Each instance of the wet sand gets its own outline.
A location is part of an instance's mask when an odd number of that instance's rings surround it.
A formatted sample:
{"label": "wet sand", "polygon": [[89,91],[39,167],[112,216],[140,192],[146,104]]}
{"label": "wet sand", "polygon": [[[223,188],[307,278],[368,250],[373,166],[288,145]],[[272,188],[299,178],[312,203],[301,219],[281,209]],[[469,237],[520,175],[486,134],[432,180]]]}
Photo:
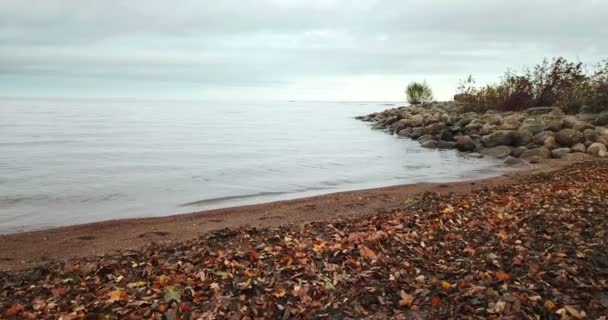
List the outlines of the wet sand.
{"label": "wet sand", "polygon": [[5,235],[0,235],[0,271],[27,269],[51,260],[109,254],[118,250],[133,249],[155,242],[178,242],[195,238],[210,231],[226,228],[251,227],[263,227],[322,220],[329,220],[339,217],[351,217],[392,210],[401,206],[406,198],[427,191],[442,193],[469,193],[484,187],[515,182],[523,176],[560,169],[569,163],[554,160],[538,165],[523,167],[496,177],[447,183],[421,183],[336,193],[299,199],[197,212],[166,217],[116,220]]}

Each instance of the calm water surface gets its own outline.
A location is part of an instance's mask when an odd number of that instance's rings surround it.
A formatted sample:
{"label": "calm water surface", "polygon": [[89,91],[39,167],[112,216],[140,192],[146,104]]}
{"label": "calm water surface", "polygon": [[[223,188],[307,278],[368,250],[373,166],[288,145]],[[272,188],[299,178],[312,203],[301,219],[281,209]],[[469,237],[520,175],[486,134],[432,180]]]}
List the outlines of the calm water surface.
{"label": "calm water surface", "polygon": [[496,161],[481,159],[464,159],[455,151],[439,151],[420,148],[417,143],[370,129],[369,124],[354,120],[355,116],[382,110],[391,107],[380,103],[296,102],[238,102],[38,99],[6,99],[0,99],[0,233],[6,233],[112,219],[164,215],[292,198],[348,190],[426,181],[445,181],[493,175],[504,170]]}

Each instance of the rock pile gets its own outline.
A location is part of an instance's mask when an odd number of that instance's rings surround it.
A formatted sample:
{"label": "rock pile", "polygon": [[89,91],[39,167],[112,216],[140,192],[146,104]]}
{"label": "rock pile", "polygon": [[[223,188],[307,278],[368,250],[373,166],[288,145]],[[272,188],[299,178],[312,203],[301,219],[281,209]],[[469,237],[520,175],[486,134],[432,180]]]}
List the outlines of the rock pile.
{"label": "rock pile", "polygon": [[461,104],[457,102],[434,102],[418,106],[394,108],[360,117],[358,119],[375,123],[373,128],[386,130],[392,134],[417,140],[424,148],[454,149],[504,159],[506,164],[517,164],[523,160],[534,163],[550,158],[579,159],[583,157],[608,157],[608,122],[604,121],[608,117],[608,113],[595,114],[583,113],[576,115],[565,115],[559,108],[545,107],[531,108],[521,112],[502,112],[490,111],[483,114],[472,112],[464,112]]}

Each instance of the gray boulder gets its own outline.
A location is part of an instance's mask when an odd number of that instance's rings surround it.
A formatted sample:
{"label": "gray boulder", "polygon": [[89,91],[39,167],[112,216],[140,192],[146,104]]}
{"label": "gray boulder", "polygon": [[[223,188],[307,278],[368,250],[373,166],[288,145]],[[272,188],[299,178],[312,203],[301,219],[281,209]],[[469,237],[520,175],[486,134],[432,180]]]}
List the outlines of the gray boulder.
{"label": "gray boulder", "polygon": [[553,136],[550,136],[546,138],[543,144],[543,146],[551,150],[560,148],[560,145],[558,144]]}
{"label": "gray boulder", "polygon": [[576,130],[567,128],[568,129],[563,129],[558,132],[556,136],[556,141],[562,146],[570,147],[578,143],[581,143],[585,141],[584,136],[581,132]]}
{"label": "gray boulder", "polygon": [[543,124],[539,123],[525,123],[520,126],[519,130],[526,130],[533,134],[531,135],[535,135],[537,134],[545,131],[545,127]]}
{"label": "gray boulder", "polygon": [[551,154],[553,158],[564,158],[562,157],[571,152],[570,148],[558,148],[560,149],[555,149],[551,151]]}
{"label": "gray boulder", "polygon": [[436,148],[437,146],[437,141],[433,140],[429,140],[422,143],[421,142],[421,147],[426,148]]}
{"label": "gray boulder", "polygon": [[552,112],[558,108],[550,107],[534,107],[526,110],[526,112],[530,115],[537,115],[548,114]]}
{"label": "gray boulder", "polygon": [[563,127],[562,121],[557,119],[556,120],[552,120],[547,123],[545,127],[545,130],[549,131],[556,132],[560,131]]}
{"label": "gray boulder", "polygon": [[593,129],[586,129],[583,133],[584,137],[586,141],[596,142],[598,138],[599,135],[597,131]]}
{"label": "gray boulder", "polygon": [[544,147],[540,147],[533,149],[524,151],[521,155],[520,157],[526,159],[530,159],[533,157],[541,157],[546,159],[551,158],[551,151],[548,149]]}
{"label": "gray boulder", "polygon": [[512,156],[508,156],[508,157],[504,159],[503,164],[508,165],[516,165],[523,164],[523,161],[520,159],[516,158]]}
{"label": "gray boulder", "polygon": [[417,139],[418,142],[422,144],[428,141],[435,140],[435,137],[433,135],[429,134],[425,134]]}
{"label": "gray boulder", "polygon": [[555,136],[555,133],[551,131],[546,131],[535,135],[533,138],[534,143],[535,143],[539,145],[545,144],[544,143],[548,136]]}
{"label": "gray boulder", "polygon": [[456,142],[450,141],[438,141],[436,147],[440,149],[452,149],[456,148]]}
{"label": "gray boulder", "polygon": [[512,130],[498,130],[489,135],[482,137],[482,143],[484,146],[489,148],[501,145],[509,146],[510,145],[515,145],[519,143],[520,137],[519,132]]}
{"label": "gray boulder", "polygon": [[416,114],[409,119],[410,121],[410,126],[415,127],[419,127],[423,125],[424,123],[424,118],[422,115],[418,114]]}
{"label": "gray boulder", "polygon": [[512,156],[517,158],[521,156],[521,154],[527,150],[528,150],[527,148],[523,146],[520,146],[513,149],[511,154]]}
{"label": "gray boulder", "polygon": [[496,157],[494,158],[502,159],[507,158],[511,153],[511,148],[510,148],[506,146],[498,146],[490,148],[484,149],[483,149],[479,152],[485,156]]}
{"label": "gray boulder", "polygon": [[477,148],[474,142],[470,137],[465,135],[466,136],[461,136],[456,142],[456,148],[461,151],[473,151]]}
{"label": "gray boulder", "polygon": [[597,126],[608,126],[608,112],[601,112],[594,121],[593,124]]}
{"label": "gray boulder", "polygon": [[586,152],[586,146],[582,143],[578,143],[571,147],[571,151],[574,153],[582,153]]}
{"label": "gray boulder", "polygon": [[587,149],[587,154],[589,154],[598,157],[596,156],[600,156],[600,152],[606,153],[608,150],[606,146],[604,144],[595,142],[597,143],[595,143],[591,144]]}

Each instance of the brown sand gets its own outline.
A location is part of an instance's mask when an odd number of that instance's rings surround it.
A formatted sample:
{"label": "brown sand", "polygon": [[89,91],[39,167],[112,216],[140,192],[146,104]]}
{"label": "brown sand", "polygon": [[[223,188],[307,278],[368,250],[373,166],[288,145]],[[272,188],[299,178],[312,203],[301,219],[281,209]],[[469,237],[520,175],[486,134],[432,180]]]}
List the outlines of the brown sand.
{"label": "brown sand", "polygon": [[532,166],[524,170],[510,172],[497,177],[449,183],[423,183],[337,193],[319,196],[261,204],[220,209],[165,217],[117,220],[5,235],[0,235],[0,271],[27,269],[49,260],[107,254],[117,250],[132,249],[146,245],[152,242],[174,242],[188,240],[207,232],[224,228],[235,228],[243,226],[262,227],[331,219],[336,217],[355,216],[390,210],[401,206],[406,197],[427,191],[443,193],[451,192],[464,193],[471,192],[482,187],[513,182],[522,176],[559,169],[568,163],[557,161],[549,161],[540,166]]}

